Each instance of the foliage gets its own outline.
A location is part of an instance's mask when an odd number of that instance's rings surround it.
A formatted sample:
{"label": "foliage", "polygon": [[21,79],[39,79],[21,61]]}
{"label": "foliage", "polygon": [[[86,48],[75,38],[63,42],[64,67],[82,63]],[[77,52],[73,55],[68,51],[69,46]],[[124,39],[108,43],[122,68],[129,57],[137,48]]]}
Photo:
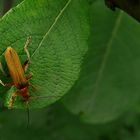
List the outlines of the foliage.
{"label": "foliage", "polygon": [[[25,139],[70,140],[136,140],[140,138],[140,112],[139,108],[140,90],[140,65],[140,60],[139,49],[140,43],[139,39],[140,29],[139,24],[133,19],[121,11],[114,12],[107,8],[103,1],[97,0],[35,0],[16,0],[13,5],[17,5],[5,14],[0,21],[0,35],[1,39],[0,44],[1,61],[5,71],[8,72],[4,57],[4,51],[8,46],[12,46],[18,53],[22,63],[27,59],[23,47],[26,41],[27,37],[32,36],[32,41],[28,49],[31,55],[31,63],[26,75],[32,72],[34,76],[28,81],[36,87],[35,92],[31,87],[29,90],[31,97],[42,97],[34,100],[29,100],[30,118],[31,122],[27,130],[26,109],[26,104],[19,95],[16,99],[13,106],[14,110],[7,110],[11,96],[16,90],[14,86],[9,88],[0,86],[0,98],[3,103],[1,106],[0,123],[0,130],[1,132],[0,139]],[[0,72],[1,81],[9,82],[12,80],[6,77]],[[17,110],[22,108],[24,110]]]}
{"label": "foliage", "polygon": [[92,139],[99,140],[139,140],[140,133],[139,128],[140,130],[140,118],[139,120],[140,115],[137,111],[137,113],[131,112],[132,113],[127,113],[125,117],[122,117],[115,121],[110,123],[104,124],[91,124],[93,125],[84,123],[80,120],[78,116],[73,115],[69,113],[69,111],[65,109],[63,105],[59,103],[57,103],[46,109],[34,110],[30,111],[30,117],[31,121],[29,126],[27,129],[27,123],[25,111],[21,110],[4,110],[1,112],[0,119],[1,129],[0,127],[1,134],[0,138],[8,140],[9,139],[15,140],[16,139],[31,139],[36,140],[41,139],[46,140],[44,139],[53,140],[59,139],[64,140],[94,140]]}
{"label": "foliage", "polygon": [[[80,69],[81,62],[84,55],[88,47],[87,42],[89,27],[87,16],[88,11],[86,6],[85,9],[84,6],[89,3],[83,1],[75,0],[77,1],[65,0],[57,1],[53,0],[49,1],[43,0],[29,0],[23,2],[16,7],[12,9],[4,16],[2,18],[0,22],[0,34],[1,38],[0,47],[0,52],[2,55],[4,51],[9,45],[16,49],[22,60],[27,60],[23,59],[25,53],[23,47],[27,39],[30,35],[32,38],[32,42],[29,48],[30,53],[31,57],[31,64],[29,68],[28,72],[32,72],[34,76],[29,82],[36,87],[35,93],[30,87],[30,95],[39,98],[35,100],[29,100],[30,107],[39,108],[50,104],[58,100],[62,96],[70,89],[74,82],[78,77]],[[21,98],[13,105],[17,108],[21,107],[20,103],[21,103]],[[5,87],[0,86],[2,94]],[[41,96],[47,96],[43,99],[39,97]],[[56,96],[53,98],[48,96]],[[11,94],[14,93],[12,89]],[[82,9],[77,7],[83,7]],[[0,77],[3,77],[2,73]],[[23,102],[22,103],[25,106]]]}
{"label": "foliage", "polygon": [[64,100],[65,105],[75,114],[82,114],[82,118],[87,122],[99,123],[108,121],[112,120],[116,118],[121,114],[127,111],[133,110],[135,106],[139,106],[140,96],[139,92],[140,90],[140,73],[139,75],[140,67],[140,57],[139,53],[140,49],[140,43],[139,39],[140,29],[139,23],[138,23],[128,16],[121,11],[113,12],[109,11],[101,1],[96,1],[92,6],[91,14],[92,16],[92,27],[89,46],[89,50],[85,58],[80,77],[73,88],[71,90],[68,95]]}

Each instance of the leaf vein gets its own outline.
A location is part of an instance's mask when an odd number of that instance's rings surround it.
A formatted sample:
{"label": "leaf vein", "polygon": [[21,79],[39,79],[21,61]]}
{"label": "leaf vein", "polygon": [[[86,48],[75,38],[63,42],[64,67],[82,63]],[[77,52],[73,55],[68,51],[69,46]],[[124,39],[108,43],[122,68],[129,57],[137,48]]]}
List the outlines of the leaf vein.
{"label": "leaf vein", "polygon": [[71,0],[68,0],[68,1],[64,6],[62,9],[62,11],[61,9],[58,15],[57,15],[53,23],[50,27],[49,29],[44,36],[36,49],[31,56],[32,57],[33,57],[38,49],[42,46],[43,42],[50,33],[54,27],[61,16],[64,12],[71,2]]}
{"label": "leaf vein", "polygon": [[112,45],[112,44],[117,33],[120,26],[121,21],[122,17],[122,12],[120,12],[117,19],[116,20],[114,27],[112,31],[111,36],[107,44],[106,50],[103,57],[103,60],[100,67],[97,78],[95,84],[95,89],[94,91],[95,95],[98,89],[99,85],[99,84],[103,75],[103,72],[105,68],[106,62],[107,64],[108,56],[109,56]]}

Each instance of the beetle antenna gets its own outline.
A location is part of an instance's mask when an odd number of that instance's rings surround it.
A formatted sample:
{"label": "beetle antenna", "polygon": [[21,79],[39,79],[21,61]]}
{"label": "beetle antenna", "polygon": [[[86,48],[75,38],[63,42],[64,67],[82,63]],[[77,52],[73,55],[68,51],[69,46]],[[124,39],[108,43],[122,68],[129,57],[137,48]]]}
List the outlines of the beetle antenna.
{"label": "beetle antenna", "polygon": [[30,113],[28,101],[26,103],[26,107],[27,119],[27,128],[29,128],[30,122]]}
{"label": "beetle antenna", "polygon": [[51,95],[49,96],[38,96],[30,97],[30,100],[38,99],[43,98],[59,98],[63,96],[57,95],[59,96]]}

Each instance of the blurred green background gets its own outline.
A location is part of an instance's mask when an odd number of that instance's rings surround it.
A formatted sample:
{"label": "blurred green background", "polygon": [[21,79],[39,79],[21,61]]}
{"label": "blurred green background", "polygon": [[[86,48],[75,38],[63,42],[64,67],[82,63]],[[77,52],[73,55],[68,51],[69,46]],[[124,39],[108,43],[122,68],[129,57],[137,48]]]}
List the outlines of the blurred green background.
{"label": "blurred green background", "polygon": [[109,123],[101,124],[91,124],[83,123],[79,118],[79,116],[73,115],[60,103],[56,103],[50,107],[46,109],[36,110],[31,110],[30,113],[30,124],[28,128],[27,127],[27,114],[25,110],[9,110],[1,109],[0,116],[0,139],[4,140],[13,139],[11,140],[18,139],[32,139],[36,140],[40,139],[45,140],[79,140],[94,140],[92,139],[99,140],[139,140],[140,136],[140,114],[135,112],[127,113],[123,116],[116,120]]}

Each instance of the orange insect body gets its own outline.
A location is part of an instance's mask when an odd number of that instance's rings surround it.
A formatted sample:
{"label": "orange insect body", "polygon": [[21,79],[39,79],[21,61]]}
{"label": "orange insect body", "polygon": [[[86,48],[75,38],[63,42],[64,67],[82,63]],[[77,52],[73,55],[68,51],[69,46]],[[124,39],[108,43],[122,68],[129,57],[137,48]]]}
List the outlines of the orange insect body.
{"label": "orange insect body", "polygon": [[8,47],[5,52],[4,57],[5,55],[5,59],[10,73],[11,79],[12,77],[13,83],[12,83],[17,89],[17,90],[15,94],[17,94],[14,96],[18,95],[22,96],[26,102],[27,100],[28,102],[29,96],[30,98],[28,90],[29,86],[28,78],[25,76],[23,67],[22,66],[18,55],[14,49],[10,47]]}
{"label": "orange insect body", "polygon": [[[27,104],[25,105],[29,105],[28,104],[29,99],[35,99],[53,97],[62,97],[60,96],[43,96],[31,97],[28,90],[31,85],[32,89],[37,89],[32,85],[30,84],[28,80],[32,77],[32,74],[25,76],[25,71],[28,65],[28,62],[30,62],[30,55],[27,49],[28,46],[31,40],[31,37],[28,37],[24,47],[24,49],[27,55],[27,59],[28,58],[23,65],[21,63],[19,57],[17,53],[13,48],[9,47],[6,49],[4,54],[5,58],[9,71],[11,77],[13,81],[10,83],[8,83],[4,84],[0,79],[0,84],[2,84],[4,86],[15,86],[17,89],[11,96],[9,103],[8,102],[9,106],[7,107],[12,108],[14,103],[15,97],[19,95],[19,96],[23,97],[24,100]],[[2,67],[1,62],[0,65],[0,70],[6,75]]]}

